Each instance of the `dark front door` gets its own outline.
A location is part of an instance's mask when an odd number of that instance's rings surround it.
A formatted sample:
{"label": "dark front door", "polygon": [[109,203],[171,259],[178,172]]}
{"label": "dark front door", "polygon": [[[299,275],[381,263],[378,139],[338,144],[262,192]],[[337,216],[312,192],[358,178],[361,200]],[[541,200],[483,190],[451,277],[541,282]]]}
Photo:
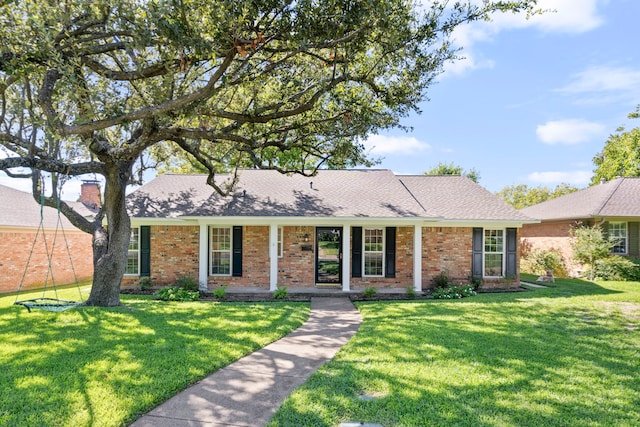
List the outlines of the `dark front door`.
{"label": "dark front door", "polygon": [[316,284],[332,284],[339,285],[341,282],[342,258],[342,243],[341,238],[342,232],[342,228],[318,227],[316,230]]}

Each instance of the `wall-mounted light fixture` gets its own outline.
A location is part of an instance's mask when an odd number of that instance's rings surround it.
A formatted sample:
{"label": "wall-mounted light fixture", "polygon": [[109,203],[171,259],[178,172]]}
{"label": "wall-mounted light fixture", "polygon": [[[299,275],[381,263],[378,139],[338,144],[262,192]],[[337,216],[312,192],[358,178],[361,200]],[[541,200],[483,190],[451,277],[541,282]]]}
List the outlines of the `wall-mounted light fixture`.
{"label": "wall-mounted light fixture", "polygon": [[305,242],[309,242],[309,234],[307,233],[306,232],[303,236],[304,243]]}

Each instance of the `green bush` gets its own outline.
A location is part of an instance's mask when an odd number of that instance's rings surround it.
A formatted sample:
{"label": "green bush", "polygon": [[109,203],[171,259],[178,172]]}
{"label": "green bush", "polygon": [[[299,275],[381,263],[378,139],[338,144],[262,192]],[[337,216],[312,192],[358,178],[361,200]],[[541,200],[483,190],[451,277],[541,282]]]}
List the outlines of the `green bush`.
{"label": "green bush", "polygon": [[438,275],[433,278],[433,282],[434,282],[436,288],[446,288],[449,284],[450,286],[450,279],[447,271],[441,271]]}
{"label": "green bush", "polygon": [[226,285],[222,285],[221,287],[215,289],[213,293],[213,296],[217,299],[224,299],[226,295],[226,291],[227,287]]}
{"label": "green bush", "polygon": [[197,279],[190,276],[183,276],[185,277],[181,277],[176,280],[176,286],[180,288],[184,289],[188,291],[198,291],[199,289],[199,283]]}
{"label": "green bush", "polygon": [[554,248],[546,250],[538,249],[527,251],[526,256],[522,258],[520,266],[522,272],[535,275],[545,275],[547,271],[552,271],[554,276],[559,277],[567,277],[567,271],[565,262],[561,254],[560,250]]}
{"label": "green bush", "polygon": [[433,299],[458,299],[473,296],[478,294],[473,290],[473,285],[469,284],[450,284],[445,287],[437,288],[432,292]]}
{"label": "green bush", "polygon": [[139,288],[140,290],[147,291],[152,289],[153,287],[151,277],[147,276],[144,276],[139,278],[139,283],[138,281]]}
{"label": "green bush", "polygon": [[286,287],[277,287],[277,288],[273,293],[273,298],[276,299],[284,299],[288,296],[288,292]]}
{"label": "green bush", "polygon": [[377,293],[377,288],[373,287],[367,287],[363,292],[363,297],[368,298],[370,298],[374,297]]}
{"label": "green bush", "polygon": [[472,286],[473,290],[477,292],[480,288],[481,287],[483,282],[481,278],[473,277],[472,276],[469,280],[469,281]]}
{"label": "green bush", "polygon": [[412,298],[410,299],[416,298],[417,294],[414,288],[410,286],[406,288],[406,293],[407,297]]}
{"label": "green bush", "polygon": [[182,288],[175,286],[165,287],[157,291],[154,295],[155,299],[166,301],[194,301],[198,300],[200,295],[198,291],[192,291]]}
{"label": "green bush", "polygon": [[640,281],[640,260],[636,259],[631,259],[615,255],[596,261],[595,266],[594,277],[600,280],[631,281]]}

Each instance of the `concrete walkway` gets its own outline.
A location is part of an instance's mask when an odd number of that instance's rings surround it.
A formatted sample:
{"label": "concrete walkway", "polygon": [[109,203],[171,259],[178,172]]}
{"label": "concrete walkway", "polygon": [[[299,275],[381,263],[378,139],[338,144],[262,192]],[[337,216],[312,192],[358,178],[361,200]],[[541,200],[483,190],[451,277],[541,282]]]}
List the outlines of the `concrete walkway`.
{"label": "concrete walkway", "polygon": [[177,427],[190,426],[209,427],[264,426],[289,394],[300,385],[323,364],[333,358],[339,349],[355,334],[362,320],[360,314],[347,297],[313,297],[311,301],[311,312],[308,321],[289,335],[221,369],[157,407],[133,423],[131,427]]}

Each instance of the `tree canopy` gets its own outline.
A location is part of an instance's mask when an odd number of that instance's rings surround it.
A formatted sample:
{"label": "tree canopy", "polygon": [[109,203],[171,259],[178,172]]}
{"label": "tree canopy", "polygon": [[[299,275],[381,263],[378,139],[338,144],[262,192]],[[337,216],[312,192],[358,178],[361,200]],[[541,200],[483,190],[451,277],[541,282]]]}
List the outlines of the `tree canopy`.
{"label": "tree canopy", "polygon": [[552,189],[546,186],[541,186],[531,187],[525,184],[514,185],[505,187],[496,193],[496,195],[515,208],[520,209],[562,196],[577,191],[579,188],[566,183],[561,183]]}
{"label": "tree canopy", "polygon": [[478,183],[480,179],[480,175],[478,171],[474,169],[470,169],[469,171],[465,171],[461,166],[458,166],[453,163],[449,163],[439,162],[438,164],[430,169],[423,174],[426,175],[456,175],[465,176],[477,183]]}
{"label": "tree canopy", "polygon": [[589,280],[593,280],[595,271],[596,261],[606,258],[611,254],[611,248],[617,244],[615,239],[607,237],[599,225],[591,226],[580,224],[570,230],[571,239],[570,242],[573,252],[573,258],[583,264],[589,265]]}
{"label": "tree canopy", "polygon": [[[621,176],[624,177],[640,177],[640,128],[636,127],[626,132],[625,127],[620,127],[606,142],[602,151],[593,158],[593,162],[596,167],[592,178],[591,185],[599,184],[603,180],[611,180]],[[637,117],[637,112],[630,115],[633,118]]]}
{"label": "tree canopy", "polygon": [[[536,1],[486,1],[479,4],[436,1],[421,5],[402,0],[342,1],[337,0],[315,1],[249,0],[241,1],[165,0],[59,1],[25,0],[3,4],[0,16],[0,144],[4,152],[0,169],[15,177],[32,177],[34,196],[42,191],[41,178],[49,178],[54,189],[61,180],[93,173],[105,177],[104,204],[94,219],[84,218],[63,201],[61,211],[76,227],[93,234],[94,280],[88,305],[119,305],[119,283],[124,273],[130,229],[125,200],[126,186],[140,179],[140,172],[158,161],[175,161],[177,153],[188,153],[188,160],[208,173],[207,182],[223,194],[234,183],[215,180],[218,172],[247,166],[308,174],[321,167],[339,168],[368,163],[361,141],[369,133],[401,125],[402,118],[416,109],[445,62],[455,59],[456,51],[448,41],[452,31],[461,24],[490,17],[494,12],[532,11]],[[52,207],[58,204],[55,190],[44,201]]]}

